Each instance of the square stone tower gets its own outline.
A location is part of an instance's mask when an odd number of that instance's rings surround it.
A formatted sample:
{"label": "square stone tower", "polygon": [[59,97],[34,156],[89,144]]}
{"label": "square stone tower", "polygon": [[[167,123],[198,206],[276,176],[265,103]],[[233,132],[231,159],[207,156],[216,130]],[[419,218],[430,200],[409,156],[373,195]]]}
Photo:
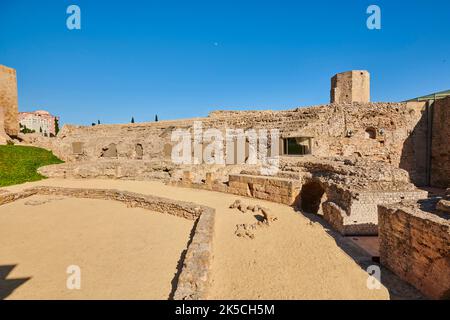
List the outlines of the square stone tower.
{"label": "square stone tower", "polygon": [[331,79],[331,86],[330,99],[331,103],[345,103],[360,102],[365,103],[370,102],[370,75],[368,71],[362,70],[354,70],[350,71],[337,74]]}
{"label": "square stone tower", "polygon": [[11,136],[17,136],[19,132],[18,105],[17,81],[16,78],[16,70],[2,65],[0,65],[0,112],[3,111],[3,117],[1,117],[0,115],[0,122],[2,118],[3,118],[3,123],[0,123],[0,130],[2,126],[6,133]]}

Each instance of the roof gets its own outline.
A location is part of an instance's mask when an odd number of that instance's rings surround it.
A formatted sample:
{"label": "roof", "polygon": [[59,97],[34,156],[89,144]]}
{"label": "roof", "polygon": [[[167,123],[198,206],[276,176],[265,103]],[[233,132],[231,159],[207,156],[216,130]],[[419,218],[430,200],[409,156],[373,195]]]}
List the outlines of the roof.
{"label": "roof", "polygon": [[442,99],[446,97],[450,96],[450,90],[445,90],[447,91],[443,91],[430,94],[425,96],[419,97],[413,99],[407,100],[407,102],[418,101],[424,101],[433,100]]}

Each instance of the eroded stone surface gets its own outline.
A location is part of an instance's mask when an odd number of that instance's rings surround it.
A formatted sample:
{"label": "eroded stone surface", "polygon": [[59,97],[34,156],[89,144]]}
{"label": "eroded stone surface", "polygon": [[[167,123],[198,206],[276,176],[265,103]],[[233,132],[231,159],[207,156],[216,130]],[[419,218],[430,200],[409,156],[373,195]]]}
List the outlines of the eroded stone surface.
{"label": "eroded stone surface", "polygon": [[379,219],[380,255],[381,263],[397,274],[400,278],[410,283],[430,298],[437,299],[450,299],[450,220],[437,215],[420,209],[424,204],[412,202],[406,202],[401,204],[385,206],[379,206]]}

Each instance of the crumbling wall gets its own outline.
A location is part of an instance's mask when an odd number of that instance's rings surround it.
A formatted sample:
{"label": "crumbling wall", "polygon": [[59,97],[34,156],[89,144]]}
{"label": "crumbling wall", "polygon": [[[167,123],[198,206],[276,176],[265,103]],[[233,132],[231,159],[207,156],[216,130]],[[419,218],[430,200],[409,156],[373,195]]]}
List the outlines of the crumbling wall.
{"label": "crumbling wall", "polygon": [[397,274],[401,278],[414,286],[430,298],[439,299],[450,299],[450,223],[448,219],[442,218],[432,213],[420,210],[416,204],[396,204],[398,205],[378,206],[379,222],[380,254],[381,263]]}
{"label": "crumbling wall", "polygon": [[[136,145],[141,145],[143,151],[142,160],[170,160],[172,147],[171,134],[175,129],[191,129],[195,120],[201,121],[204,129],[216,128],[224,132],[225,128],[234,129],[279,129],[282,138],[293,137],[312,137],[312,151],[314,156],[324,157],[331,156],[353,156],[385,162],[398,167],[402,164],[408,170],[414,173],[413,179],[420,180],[425,174],[424,170],[420,170],[423,161],[415,159],[422,153],[403,153],[404,145],[422,118],[423,103],[356,103],[327,105],[284,111],[272,111],[214,112],[207,118],[120,125],[100,125],[91,127],[73,126],[65,126],[53,144],[52,150],[57,156],[66,161],[94,161],[100,158],[104,149],[112,144],[116,145],[117,159],[136,159]],[[415,140],[427,140],[424,132],[417,132]],[[75,150],[74,146],[83,146]]]}
{"label": "crumbling wall", "polygon": [[[0,65],[0,108],[3,108],[3,124],[4,130],[8,135],[13,136],[17,136],[19,132],[18,107],[18,100],[17,87],[16,72],[14,69],[6,67],[7,66]],[[0,125],[0,132],[1,130],[1,123]]]}
{"label": "crumbling wall", "polygon": [[433,108],[433,121],[431,161],[431,185],[434,187],[446,188],[450,186],[450,97],[435,101]]}

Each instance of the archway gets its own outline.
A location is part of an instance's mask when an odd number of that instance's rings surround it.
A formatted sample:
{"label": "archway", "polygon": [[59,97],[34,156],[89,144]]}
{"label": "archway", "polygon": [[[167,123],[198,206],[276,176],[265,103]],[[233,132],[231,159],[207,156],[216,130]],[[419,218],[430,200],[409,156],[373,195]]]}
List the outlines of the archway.
{"label": "archway", "polygon": [[135,149],[135,159],[140,160],[143,158],[143,148],[142,144],[136,144]]}
{"label": "archway", "polygon": [[323,187],[317,182],[310,182],[303,185],[301,190],[300,195],[301,210],[308,213],[312,213],[317,214],[319,211],[322,200],[325,195],[325,191]]}

